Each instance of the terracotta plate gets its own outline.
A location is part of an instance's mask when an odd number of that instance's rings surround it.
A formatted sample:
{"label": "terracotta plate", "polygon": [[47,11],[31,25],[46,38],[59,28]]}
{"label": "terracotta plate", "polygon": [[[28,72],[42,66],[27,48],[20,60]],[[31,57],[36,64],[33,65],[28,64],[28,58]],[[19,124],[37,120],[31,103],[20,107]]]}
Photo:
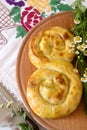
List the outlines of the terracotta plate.
{"label": "terracotta plate", "polygon": [[33,35],[34,35],[38,32],[49,27],[56,26],[58,26],[66,28],[70,30],[70,29],[73,25],[73,13],[71,12],[66,12],[62,13],[59,13],[51,16],[43,20],[38,24],[29,32],[25,38],[21,47],[19,53],[17,60],[17,77],[18,87],[23,100],[23,102],[25,106],[34,119],[43,126],[47,129],[50,130],[87,130],[87,118],[84,113],[83,108],[82,102],[73,113],[68,116],[64,118],[56,119],[43,119],[34,114],[30,108],[26,99],[26,88],[28,79],[30,75],[34,72],[36,68],[33,66],[29,60],[28,55],[28,46],[29,42]]}

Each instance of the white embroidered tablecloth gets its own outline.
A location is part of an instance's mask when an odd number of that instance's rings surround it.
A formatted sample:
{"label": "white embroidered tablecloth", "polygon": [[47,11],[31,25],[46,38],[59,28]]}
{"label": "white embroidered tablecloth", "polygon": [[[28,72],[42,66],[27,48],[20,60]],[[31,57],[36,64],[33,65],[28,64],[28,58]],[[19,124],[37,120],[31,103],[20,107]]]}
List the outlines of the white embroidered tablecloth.
{"label": "white embroidered tablecloth", "polygon": [[[43,1],[45,0],[39,0],[39,2],[35,0],[26,0],[28,1],[22,0],[0,0],[0,82],[2,82],[9,91],[9,92],[13,93],[16,98],[21,101],[20,92],[19,94],[16,78],[16,62],[20,46],[21,46],[23,40],[26,35],[27,32],[39,22],[53,13],[56,13],[62,11],[70,10],[72,9],[70,5],[74,0],[50,0]],[[85,5],[87,5],[87,1],[85,1]]]}

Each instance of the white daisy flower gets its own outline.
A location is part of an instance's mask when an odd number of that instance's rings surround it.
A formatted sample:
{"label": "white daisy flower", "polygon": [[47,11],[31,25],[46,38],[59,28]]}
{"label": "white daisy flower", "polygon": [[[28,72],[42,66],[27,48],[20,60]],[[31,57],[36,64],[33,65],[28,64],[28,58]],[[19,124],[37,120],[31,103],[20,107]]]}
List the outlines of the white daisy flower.
{"label": "white daisy flower", "polygon": [[87,44],[83,43],[81,45],[86,49],[87,48]]}
{"label": "white daisy flower", "polygon": [[87,77],[87,71],[86,71],[83,76],[86,77]]}
{"label": "white daisy flower", "polygon": [[82,77],[81,80],[83,82],[87,82],[87,77]]}
{"label": "white daisy flower", "polygon": [[75,51],[75,55],[76,53],[78,56],[79,52],[80,51]]}
{"label": "white daisy flower", "polygon": [[75,47],[75,43],[73,42],[71,42],[70,45],[70,47]]}
{"label": "white daisy flower", "polygon": [[73,40],[74,40],[75,43],[79,43],[82,42],[82,37],[78,36],[75,36]]}
{"label": "white daisy flower", "polygon": [[80,20],[76,19],[74,21],[75,24],[79,24],[80,22]]}
{"label": "white daisy flower", "polygon": [[83,51],[86,49],[86,45],[82,44],[83,45],[78,45],[77,48],[78,50]]}
{"label": "white daisy flower", "polygon": [[85,42],[87,43],[87,39]]}
{"label": "white daisy flower", "polygon": [[85,56],[87,56],[87,50],[85,50],[84,53]]}

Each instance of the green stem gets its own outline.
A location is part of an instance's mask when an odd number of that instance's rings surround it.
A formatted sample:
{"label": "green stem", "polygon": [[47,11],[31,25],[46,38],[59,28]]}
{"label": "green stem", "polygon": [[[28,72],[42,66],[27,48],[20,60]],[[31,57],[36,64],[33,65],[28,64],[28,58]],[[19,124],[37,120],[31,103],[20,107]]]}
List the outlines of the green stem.
{"label": "green stem", "polygon": [[[84,61],[84,56],[80,55],[80,58],[77,59],[77,67],[81,77],[83,76],[84,72],[86,69],[87,68],[87,64],[85,60]],[[87,115],[87,82],[83,83],[82,82],[83,88],[83,96],[84,110]]]}

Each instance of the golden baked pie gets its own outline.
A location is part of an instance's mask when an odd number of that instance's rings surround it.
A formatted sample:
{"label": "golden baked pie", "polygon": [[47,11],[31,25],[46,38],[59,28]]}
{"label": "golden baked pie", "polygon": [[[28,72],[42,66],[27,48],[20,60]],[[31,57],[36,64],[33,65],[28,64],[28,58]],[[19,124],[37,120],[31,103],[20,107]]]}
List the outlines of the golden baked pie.
{"label": "golden baked pie", "polygon": [[59,27],[52,27],[50,28],[40,32],[30,40],[29,45],[28,53],[30,60],[32,63],[32,64],[38,68],[42,66],[44,64],[50,62],[54,60],[64,59],[70,61],[72,61],[74,57],[75,53],[69,50],[71,50],[71,46],[70,46],[73,40],[73,36],[67,29]]}
{"label": "golden baked pie", "polygon": [[73,66],[70,62],[63,60],[57,60],[59,61],[54,61],[46,64],[41,68],[36,70],[30,77],[28,83],[26,93],[27,96],[27,100],[30,106],[34,113],[43,118],[57,118],[66,116],[73,112],[77,107],[79,105],[82,94],[82,85],[80,81],[79,75],[74,71],[74,67]]}

